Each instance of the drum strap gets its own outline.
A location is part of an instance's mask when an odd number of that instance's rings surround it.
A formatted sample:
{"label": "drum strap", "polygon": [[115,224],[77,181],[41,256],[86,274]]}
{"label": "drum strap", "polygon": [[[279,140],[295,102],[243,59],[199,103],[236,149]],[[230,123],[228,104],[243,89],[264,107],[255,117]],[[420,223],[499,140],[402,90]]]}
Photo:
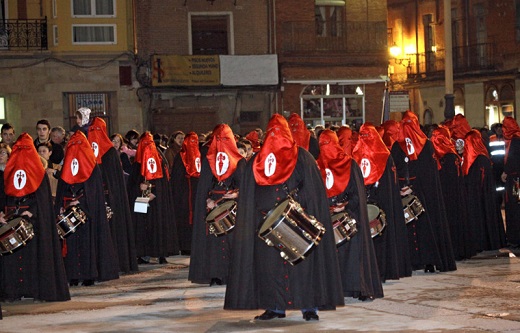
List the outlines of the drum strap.
{"label": "drum strap", "polygon": [[302,183],[302,181],[301,180],[293,190],[289,191],[289,188],[286,182],[283,183],[282,186],[283,189],[289,197],[296,198],[297,198],[299,190],[300,190]]}

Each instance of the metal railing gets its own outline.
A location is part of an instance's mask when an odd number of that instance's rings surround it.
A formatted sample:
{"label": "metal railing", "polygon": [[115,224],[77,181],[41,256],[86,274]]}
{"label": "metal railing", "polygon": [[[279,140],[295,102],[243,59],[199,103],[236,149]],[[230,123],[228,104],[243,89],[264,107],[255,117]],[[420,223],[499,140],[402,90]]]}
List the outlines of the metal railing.
{"label": "metal railing", "polygon": [[386,52],[387,44],[387,23],[384,21],[368,21],[350,22],[328,21],[289,21],[282,24],[282,51],[286,54],[290,53],[309,52],[315,52],[320,53],[327,52],[350,53],[354,54]]}
{"label": "metal railing", "polygon": [[47,50],[48,46],[47,31],[47,18],[42,19],[9,19],[0,21],[0,50],[29,50],[34,49],[43,50]]}
{"label": "metal railing", "polygon": [[[466,46],[453,48],[453,69],[454,73],[460,73],[472,71],[478,71],[496,69],[499,65],[497,61],[494,43],[481,43]],[[414,75],[419,74],[435,74],[433,73],[444,71],[445,67],[445,50],[443,49],[434,52],[427,52],[414,55],[409,55],[411,60],[410,69],[410,74]],[[419,66],[415,66],[418,61]]]}

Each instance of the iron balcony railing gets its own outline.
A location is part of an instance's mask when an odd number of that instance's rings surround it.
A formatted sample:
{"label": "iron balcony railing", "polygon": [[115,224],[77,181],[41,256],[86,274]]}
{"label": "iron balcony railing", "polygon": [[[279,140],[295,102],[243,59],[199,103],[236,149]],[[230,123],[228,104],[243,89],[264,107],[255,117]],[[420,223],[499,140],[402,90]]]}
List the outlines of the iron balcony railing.
{"label": "iron balcony railing", "polygon": [[362,21],[356,22],[322,21],[317,20],[315,21],[292,21],[284,22],[282,26],[282,50],[285,54],[298,53],[320,53],[327,52],[360,54],[386,52],[387,44],[387,25],[386,21]]}
{"label": "iron balcony railing", "polygon": [[[476,71],[489,70],[498,68],[494,43],[481,43],[460,47],[454,47],[452,56],[453,60],[453,69],[454,73],[459,73]],[[444,71],[445,67],[445,50],[442,49],[435,52],[427,52],[414,55],[410,55],[410,60],[409,73],[413,75],[420,74],[435,74],[433,73]],[[417,62],[420,66],[415,66]]]}
{"label": "iron balcony railing", "polygon": [[47,33],[47,19],[16,19],[0,20],[0,50],[32,50],[36,49],[41,50],[47,50],[48,46]]}

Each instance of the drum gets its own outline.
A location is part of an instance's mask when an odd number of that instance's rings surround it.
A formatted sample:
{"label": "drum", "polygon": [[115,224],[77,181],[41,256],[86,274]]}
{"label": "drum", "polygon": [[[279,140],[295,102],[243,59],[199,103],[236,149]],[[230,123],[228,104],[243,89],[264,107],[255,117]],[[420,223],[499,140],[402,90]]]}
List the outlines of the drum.
{"label": "drum", "polygon": [[228,200],[219,205],[215,207],[207,214],[206,221],[210,233],[217,237],[223,235],[227,234],[232,231],[235,225],[236,209],[237,203],[233,200]]}
{"label": "drum", "polygon": [[22,217],[17,217],[10,220],[4,225],[0,229],[0,255],[6,255],[11,254],[15,251],[25,246],[34,236],[34,232],[33,225]]}
{"label": "drum", "polygon": [[418,219],[418,218],[425,210],[422,205],[418,198],[414,195],[410,194],[402,198],[403,210],[406,224]]}
{"label": "drum", "polygon": [[79,206],[75,205],[76,206],[69,206],[64,213],[59,215],[57,221],[57,227],[59,236],[64,239],[74,233],[78,227],[86,222],[87,218],[85,213]]}
{"label": "drum", "polygon": [[381,235],[386,226],[386,216],[383,210],[378,207],[377,205],[373,204],[367,204],[369,222],[371,237],[373,238],[377,236]]}
{"label": "drum", "polygon": [[290,198],[281,202],[268,212],[258,232],[258,236],[265,241],[267,245],[272,246],[279,250],[282,258],[291,264],[295,265],[305,258],[314,247],[318,245],[325,231],[323,225],[312,216],[305,213],[299,203]]}
{"label": "drum", "polygon": [[336,246],[338,247],[345,243],[345,242],[350,240],[357,232],[356,220],[350,216],[347,212],[340,212],[335,214],[331,217]]}

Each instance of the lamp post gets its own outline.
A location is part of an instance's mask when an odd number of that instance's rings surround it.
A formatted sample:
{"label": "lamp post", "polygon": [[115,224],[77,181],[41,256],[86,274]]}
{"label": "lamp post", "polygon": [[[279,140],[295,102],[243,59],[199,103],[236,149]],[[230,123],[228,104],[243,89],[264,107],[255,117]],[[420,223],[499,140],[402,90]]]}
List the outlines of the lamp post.
{"label": "lamp post", "polygon": [[444,24],[445,46],[445,104],[444,117],[447,119],[453,118],[455,115],[454,101],[453,88],[453,58],[452,53],[453,51],[452,46],[451,5],[451,0],[444,0]]}

